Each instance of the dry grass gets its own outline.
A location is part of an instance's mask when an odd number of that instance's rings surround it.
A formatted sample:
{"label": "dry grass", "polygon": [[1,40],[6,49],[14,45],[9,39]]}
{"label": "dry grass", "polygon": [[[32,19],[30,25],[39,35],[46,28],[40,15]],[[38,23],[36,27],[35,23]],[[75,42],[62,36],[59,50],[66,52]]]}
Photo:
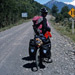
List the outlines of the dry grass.
{"label": "dry grass", "polygon": [[59,23],[55,23],[55,21],[54,20],[50,20],[50,21],[52,25],[61,35],[65,35],[69,37],[70,37],[70,40],[71,38],[74,43],[75,41],[75,34],[72,34],[72,30],[71,29],[67,30],[67,28],[63,26]]}

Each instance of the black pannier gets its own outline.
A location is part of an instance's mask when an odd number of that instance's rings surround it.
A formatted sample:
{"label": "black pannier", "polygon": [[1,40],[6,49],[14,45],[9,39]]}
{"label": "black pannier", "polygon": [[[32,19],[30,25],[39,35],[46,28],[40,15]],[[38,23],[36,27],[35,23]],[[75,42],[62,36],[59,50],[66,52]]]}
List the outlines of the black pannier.
{"label": "black pannier", "polygon": [[50,58],[51,56],[51,50],[50,52],[51,48],[51,43],[47,43],[49,44],[42,45],[40,49],[41,50],[40,53],[41,57]]}
{"label": "black pannier", "polygon": [[34,39],[30,39],[29,46],[29,55],[31,56],[35,56],[36,54],[37,48],[35,44],[35,40]]}

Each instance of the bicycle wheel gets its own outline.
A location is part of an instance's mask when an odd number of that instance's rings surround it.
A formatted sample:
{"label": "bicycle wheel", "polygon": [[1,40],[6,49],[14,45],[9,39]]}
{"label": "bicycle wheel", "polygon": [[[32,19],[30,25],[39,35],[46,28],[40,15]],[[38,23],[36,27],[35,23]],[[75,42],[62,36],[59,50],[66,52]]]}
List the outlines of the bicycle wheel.
{"label": "bicycle wheel", "polygon": [[36,60],[36,64],[37,70],[39,69],[39,65],[40,59],[39,60],[40,56],[39,49],[37,49],[36,56],[35,60],[36,58],[35,62]]}

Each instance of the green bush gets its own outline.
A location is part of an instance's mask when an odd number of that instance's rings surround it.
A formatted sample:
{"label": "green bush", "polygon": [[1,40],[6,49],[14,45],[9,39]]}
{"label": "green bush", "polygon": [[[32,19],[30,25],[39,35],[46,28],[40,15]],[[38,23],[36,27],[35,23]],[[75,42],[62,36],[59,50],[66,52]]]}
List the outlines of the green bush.
{"label": "green bush", "polygon": [[55,19],[56,23],[62,21],[64,19],[63,15],[62,15],[59,13],[57,14]]}

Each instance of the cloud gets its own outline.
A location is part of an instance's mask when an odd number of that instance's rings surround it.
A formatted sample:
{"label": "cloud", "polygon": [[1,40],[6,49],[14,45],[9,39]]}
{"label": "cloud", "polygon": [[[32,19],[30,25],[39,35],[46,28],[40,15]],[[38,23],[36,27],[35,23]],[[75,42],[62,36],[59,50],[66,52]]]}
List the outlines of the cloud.
{"label": "cloud", "polygon": [[75,7],[75,0],[71,1],[73,2],[65,2],[63,3],[74,5]]}

